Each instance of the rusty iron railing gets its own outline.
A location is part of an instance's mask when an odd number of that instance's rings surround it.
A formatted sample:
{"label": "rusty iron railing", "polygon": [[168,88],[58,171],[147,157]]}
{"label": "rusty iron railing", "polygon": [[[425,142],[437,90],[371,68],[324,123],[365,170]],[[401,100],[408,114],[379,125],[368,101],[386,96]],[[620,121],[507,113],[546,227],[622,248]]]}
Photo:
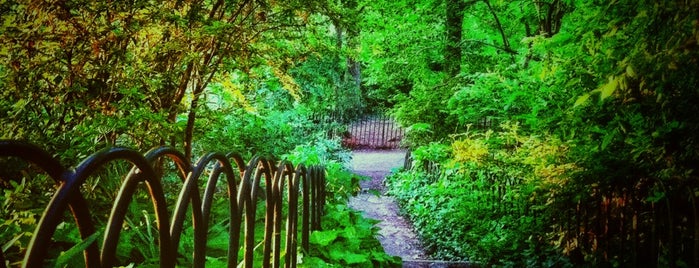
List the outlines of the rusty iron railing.
{"label": "rusty iron railing", "polygon": [[[194,267],[205,267],[207,232],[217,183],[222,174],[226,181],[227,192],[230,215],[228,253],[228,267],[237,267],[239,251],[242,247],[244,267],[253,267],[253,254],[255,246],[255,219],[258,202],[265,202],[265,210],[263,262],[264,267],[277,267],[281,266],[282,222],[286,221],[284,266],[295,267],[297,262],[298,231],[301,230],[301,247],[307,251],[309,247],[309,235],[311,231],[320,229],[320,221],[325,201],[325,169],[320,166],[294,166],[285,160],[276,165],[270,158],[254,157],[246,164],[238,154],[209,153],[200,158],[193,166],[181,152],[169,147],[162,147],[149,150],[145,155],[128,148],[108,148],[93,154],[72,169],[65,168],[45,151],[33,145],[17,141],[0,141],[0,157],[13,157],[32,163],[47,173],[56,182],[56,190],[41,217],[24,255],[22,267],[41,267],[48,256],[48,249],[58,225],[64,220],[63,215],[69,210],[79,230],[80,236],[83,240],[95,234],[97,228],[91,219],[96,212],[89,209],[87,201],[79,189],[92,174],[108,163],[120,160],[128,161],[133,166],[122,183],[106,224],[101,249],[93,242],[83,252],[86,267],[112,267],[117,264],[116,252],[121,231],[130,203],[140,184],[145,184],[156,216],[158,241],[153,241],[159,248],[159,262],[161,267],[176,267],[178,249],[188,211],[194,228],[194,249],[192,257]],[[157,172],[157,164],[168,160],[173,162],[183,182],[174,211],[169,212],[166,203],[161,172]],[[199,182],[206,173],[208,180],[201,196]],[[6,267],[5,258],[0,250],[0,267]],[[245,233],[241,244],[241,231]]]}
{"label": "rusty iron railing", "polygon": [[404,129],[399,126],[392,117],[382,114],[374,114],[365,116],[352,122],[348,127],[349,136],[343,137],[343,144],[347,147],[353,149],[395,149],[400,148],[402,139],[405,134]]}
{"label": "rusty iron railing", "polygon": [[[405,134],[405,130],[390,116],[382,113],[372,114],[357,114],[349,116],[335,112],[314,115],[310,118],[315,124],[328,131],[328,136],[334,138],[340,138],[344,147],[350,149],[396,149],[401,148],[401,142]],[[339,128],[336,126],[344,126]]]}

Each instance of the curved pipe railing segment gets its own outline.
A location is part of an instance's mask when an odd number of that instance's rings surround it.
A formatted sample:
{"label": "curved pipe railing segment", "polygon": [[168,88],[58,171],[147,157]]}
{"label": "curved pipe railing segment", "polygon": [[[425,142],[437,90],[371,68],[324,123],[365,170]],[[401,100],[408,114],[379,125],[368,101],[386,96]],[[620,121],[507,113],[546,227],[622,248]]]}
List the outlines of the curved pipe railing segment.
{"label": "curved pipe railing segment", "polygon": [[[219,189],[218,184],[221,176],[225,177],[225,196],[228,200],[229,242],[227,256],[228,267],[239,267],[239,252],[243,249],[242,267],[252,267],[256,243],[263,244],[263,267],[296,267],[300,230],[301,246],[306,252],[309,248],[309,232],[320,229],[320,218],[323,212],[325,191],[325,169],[319,166],[307,167],[301,164],[295,167],[288,161],[277,162],[273,158],[256,156],[246,164],[240,155],[233,153],[226,154],[214,153],[205,154],[193,165],[182,153],[171,147],[157,147],[143,154],[128,148],[107,148],[89,156],[73,169],[64,168],[57,159],[38,147],[24,142],[0,139],[0,158],[17,158],[35,165],[48,174],[56,184],[55,192],[45,208],[27,248],[22,263],[22,267],[36,267],[44,265],[53,236],[65,213],[69,211],[78,227],[81,239],[85,239],[95,234],[97,227],[91,215],[102,212],[89,210],[88,204],[80,190],[87,179],[103,166],[118,161],[130,162],[131,168],[122,181],[107,221],[104,225],[105,229],[101,249],[94,242],[84,249],[85,267],[112,267],[119,264],[116,255],[120,237],[130,204],[140,185],[145,185],[152,204],[157,224],[157,241],[153,241],[159,248],[160,267],[176,267],[178,257],[186,253],[177,251],[185,228],[187,213],[191,213],[194,247],[192,254],[192,267],[203,267],[206,263],[206,245],[211,215]],[[162,172],[165,161],[172,161],[182,182],[173,211],[168,211]],[[264,232],[261,236],[255,234],[258,207],[265,209]],[[0,250],[0,267],[5,267],[5,257]],[[282,234],[285,230],[284,257],[282,261]],[[298,227],[300,215],[302,227]],[[286,221],[284,231],[281,225]],[[209,178],[202,178],[207,173]]]}

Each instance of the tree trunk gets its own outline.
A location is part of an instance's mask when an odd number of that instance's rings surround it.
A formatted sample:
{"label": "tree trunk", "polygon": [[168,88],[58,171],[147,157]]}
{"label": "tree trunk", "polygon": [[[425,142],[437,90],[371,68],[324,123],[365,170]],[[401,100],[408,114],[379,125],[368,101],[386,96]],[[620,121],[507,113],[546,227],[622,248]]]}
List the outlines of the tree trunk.
{"label": "tree trunk", "polygon": [[446,0],[446,32],[447,38],[444,62],[445,60],[445,70],[449,76],[455,76],[459,74],[461,70],[462,53],[461,48],[463,21],[463,13],[465,6],[464,2],[461,0]]}
{"label": "tree trunk", "polygon": [[186,160],[195,161],[192,158],[192,149],[193,133],[195,125],[196,113],[198,106],[199,99],[204,88],[204,86],[198,86],[193,90],[192,101],[191,99],[188,115],[187,122],[185,130],[184,143],[184,150]]}
{"label": "tree trunk", "polygon": [[348,70],[355,84],[357,89],[361,89],[361,68],[360,63],[356,61],[353,57],[348,57],[347,60],[347,64]]}
{"label": "tree trunk", "polygon": [[342,50],[343,42],[343,29],[340,23],[339,19],[333,20],[333,25],[335,29],[336,33],[336,51],[334,59],[334,64],[332,65],[336,68],[338,76],[338,80],[333,86],[333,94],[332,98],[333,106],[333,110],[338,109],[340,98],[339,86],[338,84],[343,78],[341,74],[342,71],[340,67],[340,62]]}

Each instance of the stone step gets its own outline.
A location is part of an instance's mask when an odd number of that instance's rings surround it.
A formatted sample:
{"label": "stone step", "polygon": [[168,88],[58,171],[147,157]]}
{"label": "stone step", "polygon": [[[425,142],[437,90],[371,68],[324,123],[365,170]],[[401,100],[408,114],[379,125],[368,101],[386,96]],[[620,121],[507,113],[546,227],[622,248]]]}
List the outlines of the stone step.
{"label": "stone step", "polygon": [[466,268],[479,267],[476,265],[472,264],[468,262],[442,261],[432,260],[404,260],[402,266],[404,268]]}

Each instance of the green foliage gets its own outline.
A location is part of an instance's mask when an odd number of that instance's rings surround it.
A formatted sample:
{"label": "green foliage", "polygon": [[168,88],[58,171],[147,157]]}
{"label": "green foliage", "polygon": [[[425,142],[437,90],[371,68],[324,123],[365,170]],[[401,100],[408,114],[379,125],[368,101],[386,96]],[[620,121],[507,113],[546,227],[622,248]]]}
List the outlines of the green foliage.
{"label": "green foliage", "polygon": [[3,252],[6,259],[15,261],[21,259],[22,255],[20,255],[26,248],[30,239],[33,234],[33,230],[37,224],[38,218],[41,214],[41,210],[36,208],[42,205],[39,199],[31,196],[38,194],[32,192],[25,178],[21,182],[11,181],[10,188],[3,189],[3,195],[0,199],[2,202],[1,216],[4,220],[0,226],[0,238],[3,242],[2,247]]}
{"label": "green foliage", "polygon": [[[317,253],[317,260],[330,265],[339,265],[350,264],[362,267],[375,264],[387,266],[395,260],[375,246],[378,242],[375,237],[376,231],[372,222],[362,218],[360,214],[343,206],[349,196],[356,193],[359,188],[359,177],[348,171],[344,166],[349,156],[347,151],[340,146],[338,140],[328,140],[318,136],[313,136],[317,140],[306,145],[300,145],[284,157],[296,163],[302,162],[307,165],[325,164],[327,175],[327,199],[329,203],[326,212],[329,216],[324,219],[324,230],[336,230],[344,240],[327,241],[331,248],[336,248],[329,257],[322,255],[321,250],[310,255],[306,260],[312,262]],[[3,246],[4,255],[12,263],[16,263],[20,260],[35,227],[42,210],[54,189],[53,185],[43,185],[47,180],[40,175],[35,180],[10,181],[4,191],[4,196],[0,199],[3,203],[2,216],[7,219],[0,227],[0,238],[6,242]],[[121,265],[158,265],[159,251],[157,244],[157,232],[155,218],[146,189],[140,189],[130,204],[117,249],[117,259]],[[67,214],[65,221],[58,226],[49,258],[51,263],[58,267],[82,265],[82,249],[92,243],[100,243],[101,232],[84,240],[80,239],[77,228]],[[220,191],[216,193],[208,234],[207,253],[207,265],[224,264],[228,245],[228,207],[225,187],[221,181]],[[99,229],[103,224],[113,198],[100,197],[100,191],[105,191],[104,196],[110,195],[109,189],[118,187],[119,179],[114,185],[101,183],[93,178],[87,181],[95,184],[84,188],[85,192],[97,214],[95,219]],[[179,252],[186,253],[178,257],[178,264],[183,265],[192,264],[191,254],[185,254],[194,250],[194,231],[191,224],[191,219],[187,219],[181,238]],[[177,192],[181,186],[180,178],[169,175],[163,179],[167,195],[169,210],[173,210]],[[105,169],[105,173],[98,173],[97,178],[117,178],[126,172],[117,167]],[[262,233],[264,224],[264,202],[260,202],[257,212],[258,228],[257,233]],[[258,248],[256,254],[261,255],[262,248]],[[351,221],[346,219],[337,217],[352,217]],[[256,259],[256,263],[261,264],[262,259]],[[257,242],[261,241],[262,237],[258,235]],[[345,243],[352,243],[349,249]],[[36,196],[44,196],[43,200]],[[107,188],[102,189],[98,184]]]}
{"label": "green foliage", "polygon": [[[311,66],[299,71],[292,71],[314,52],[313,59],[323,60],[348,54],[340,49],[322,49],[335,41],[329,31],[331,20],[344,15],[345,9],[325,14],[322,7],[331,4],[321,0],[310,3],[293,1],[277,2],[200,2],[192,3],[179,1],[124,3],[98,3],[87,1],[70,1],[66,3],[39,3],[30,5],[15,1],[5,1],[0,6],[3,16],[0,22],[0,60],[0,84],[4,89],[0,95],[0,121],[6,126],[0,133],[1,138],[24,139],[43,145],[51,151],[63,152],[60,157],[66,160],[76,159],[88,154],[80,153],[109,145],[147,147],[167,143],[174,146],[181,144],[190,157],[196,132],[206,131],[195,128],[197,113],[206,108],[203,100],[213,82],[230,78],[227,74],[235,74],[236,93],[255,95],[254,102],[245,107],[258,106],[273,109],[267,101],[270,94],[273,105],[283,95],[290,95],[298,102],[304,93],[319,85],[323,94],[334,91],[336,96],[349,96],[335,100],[338,105],[359,104],[360,100],[346,101],[360,95],[340,95],[343,71],[340,62],[329,62],[331,68],[322,67],[337,78],[322,84],[298,86],[291,74],[301,77],[319,68]],[[320,42],[312,46],[304,46],[308,39],[316,39]],[[309,81],[316,81],[325,74],[312,74]],[[329,56],[319,55],[330,52],[336,54]],[[314,60],[311,65],[320,66]],[[313,104],[316,99],[307,98]]]}
{"label": "green foliage", "polygon": [[310,144],[298,146],[289,154],[283,156],[293,163],[303,163],[307,165],[323,165],[326,170],[326,209],[321,221],[322,227],[321,231],[315,231],[310,235],[311,250],[301,257],[299,266],[306,267],[396,267],[400,266],[400,258],[390,256],[385,253],[376,237],[378,229],[374,226],[377,222],[365,218],[358,212],[346,206],[349,196],[354,195],[359,191],[359,176],[349,171],[346,166],[349,162],[349,153],[341,147],[338,140],[328,140],[320,139]]}
{"label": "green foliage", "polygon": [[[566,176],[577,168],[574,164],[565,162],[566,147],[553,137],[542,140],[519,136],[515,127],[504,127],[510,130],[482,136],[476,135],[460,137],[451,144],[452,149],[440,144],[418,148],[415,159],[420,159],[419,155],[442,148],[432,160],[440,163],[440,172],[436,178],[419,169],[395,173],[387,179],[390,194],[396,197],[401,206],[410,217],[428,249],[437,259],[468,260],[488,265],[522,266],[569,266],[570,264],[562,255],[546,245],[550,230],[550,223],[554,216],[545,207],[546,201],[555,199],[557,190],[568,183]],[[509,147],[508,143],[519,144],[516,148]]]}
{"label": "green foliage", "polygon": [[[357,190],[359,178],[344,170],[348,155],[337,140],[326,140],[327,133],[342,132],[341,126],[319,127],[314,116],[331,111],[348,116],[387,106],[407,130],[407,144],[413,148],[417,169],[400,173],[389,179],[392,189],[438,258],[469,259],[486,264],[512,266],[629,265],[630,256],[598,248],[584,238],[601,234],[568,228],[573,225],[599,226],[600,192],[632,188],[650,180],[669,189],[697,180],[699,100],[699,22],[697,1],[559,1],[459,1],[463,20],[459,44],[447,32],[446,1],[270,1],[216,2],[138,1],[133,3],[77,1],[30,4],[13,1],[0,2],[0,130],[0,138],[25,139],[57,153],[62,162],[72,163],[109,144],[145,148],[161,144],[183,145],[187,151],[229,151],[281,155],[295,163],[324,164],[328,171],[330,202],[341,203]],[[26,165],[3,160],[2,215],[2,249],[12,265],[20,258],[53,185]],[[314,235],[314,244],[327,246],[304,259],[306,265],[389,265],[395,262],[377,252],[364,250],[366,245],[374,245],[369,225],[337,203],[326,216],[332,227]],[[153,218],[142,203],[132,206],[124,239],[134,245],[119,248],[119,258],[126,264],[152,262],[155,248],[141,245],[152,238]],[[90,179],[82,191],[100,212],[107,210],[125,166],[116,164]],[[95,239],[81,240],[68,219],[57,232],[55,252],[58,265],[73,265],[70,256]],[[655,207],[679,198],[655,186],[638,196],[638,207]],[[687,265],[688,260],[671,258],[667,248],[658,254],[657,264]],[[222,220],[212,230],[211,251],[221,250]],[[455,45],[461,48],[461,59],[444,58]],[[590,217],[573,219],[574,209],[589,212]],[[178,178],[168,178],[166,188],[177,189]],[[610,235],[594,243],[622,240]],[[448,72],[456,61],[461,73]],[[95,222],[102,223],[107,215],[96,215]],[[210,256],[211,264],[221,261],[219,256]],[[640,217],[639,226],[653,221]],[[358,245],[349,237],[364,237]]]}
{"label": "green foliage", "polygon": [[429,145],[423,146],[416,148],[412,154],[414,161],[419,162],[430,161],[439,163],[443,162],[449,158],[451,150],[448,146],[442,144],[436,143],[430,143]]}
{"label": "green foliage", "polygon": [[304,145],[299,145],[288,154],[282,156],[293,163],[304,163],[304,165],[323,165],[326,170],[326,197],[328,202],[342,204],[347,202],[349,196],[356,194],[360,188],[359,185],[360,177],[350,172],[346,167],[350,159],[350,155],[348,151],[341,147],[339,140],[335,139],[330,140],[326,139],[318,139],[317,141]]}
{"label": "green foliage", "polygon": [[335,60],[325,54],[316,54],[312,55],[307,59],[290,70],[292,75],[304,92],[304,104],[313,111],[320,114],[327,113],[338,113],[348,116],[352,116],[368,108],[358,86],[353,81],[347,80],[345,72],[349,70],[337,68]]}
{"label": "green foliage", "polygon": [[69,249],[68,251],[62,252],[60,256],[56,260],[54,267],[65,267],[69,263],[74,263],[76,262],[75,258],[78,257],[78,259],[82,255],[83,251],[93,243],[94,243],[100,234],[99,232],[95,232],[87,238]]}
{"label": "green foliage", "polygon": [[360,28],[365,29],[360,34],[361,44],[360,59],[367,64],[364,69],[365,83],[372,90],[366,94],[374,101],[390,104],[395,104],[398,98],[407,97],[411,89],[418,84],[433,85],[435,81],[440,81],[438,71],[443,63],[440,52],[444,45],[440,42],[433,41],[440,40],[443,27],[438,21],[437,12],[445,7],[438,1],[365,1]]}
{"label": "green foliage", "polygon": [[[671,189],[696,182],[699,123],[697,119],[699,39],[698,1],[468,1],[464,8],[461,74],[446,77],[425,58],[442,55],[446,38],[428,38],[434,45],[430,49],[419,39],[429,36],[423,29],[440,29],[432,32],[443,37],[444,13],[441,6],[433,5],[430,13],[418,8],[434,1],[397,1],[379,13],[381,3],[367,4],[372,8],[363,23],[385,25],[365,35],[369,80],[377,85],[377,94],[391,90],[396,95],[394,113],[404,126],[409,126],[408,137],[416,160],[436,162],[440,172],[420,167],[394,175],[390,181],[393,194],[399,199],[435,255],[446,258],[477,260],[487,265],[508,266],[632,265],[643,258],[623,254],[635,250],[624,244],[622,234],[599,235],[604,232],[589,226],[605,226],[601,218],[623,219],[630,213],[612,209],[609,214],[603,214],[603,194],[616,195],[650,181]],[[697,197],[669,197],[669,191],[655,188],[646,192],[638,191],[634,214],[652,213],[648,208],[677,199]],[[687,254],[660,250],[655,265],[686,265],[691,262]],[[654,224],[652,219],[640,218],[621,227],[631,229]],[[410,33],[396,33],[399,23],[409,24]],[[410,12],[391,10],[395,6],[411,6]],[[609,249],[595,247],[601,243],[609,243]],[[587,226],[582,230],[569,226]]]}
{"label": "green foliage", "polygon": [[343,204],[333,204],[328,207],[328,212],[322,219],[323,231],[313,231],[310,237],[312,248],[309,256],[304,256],[300,264],[301,267],[401,267],[400,258],[387,255],[382,249],[379,241],[375,238],[377,231],[374,220],[364,218],[360,213],[349,208]]}
{"label": "green foliage", "polygon": [[[72,163],[105,146],[126,146],[143,150],[161,144],[182,145],[188,157],[211,151],[282,156],[289,151],[288,159],[327,166],[329,201],[343,202],[358,189],[358,177],[347,172],[343,166],[349,156],[337,140],[327,140],[327,133],[341,131],[317,125],[313,116],[331,111],[350,116],[361,113],[365,106],[361,89],[361,74],[356,57],[358,7],[356,2],[301,1],[185,2],[180,1],[112,3],[81,1],[28,4],[16,1],[4,1],[0,5],[0,86],[0,122],[5,126],[0,133],[0,138],[28,140],[58,154],[62,162]],[[54,189],[41,175],[32,180],[31,168],[20,166],[12,176],[1,174],[3,180],[26,178],[3,185],[3,219],[10,219],[2,224],[3,251],[12,264],[21,258],[41,211]],[[123,265],[156,265],[155,221],[145,195],[139,194],[130,207],[117,255]],[[94,209],[97,226],[103,225],[126,166],[118,165],[100,172],[88,181],[82,191]],[[51,253],[57,266],[81,265],[76,255],[89,243],[100,243],[92,236],[83,242],[69,219],[56,231],[56,244]],[[211,221],[208,265],[220,263],[226,235],[225,220]],[[181,183],[177,177],[166,176],[164,180],[169,199],[173,199]],[[192,252],[191,229],[186,229],[181,242],[181,252]],[[356,256],[347,263],[372,262]],[[190,256],[180,256],[179,263],[191,263]],[[377,250],[370,258],[383,262]],[[3,169],[15,163],[2,161]],[[35,198],[38,192],[46,199]]]}

